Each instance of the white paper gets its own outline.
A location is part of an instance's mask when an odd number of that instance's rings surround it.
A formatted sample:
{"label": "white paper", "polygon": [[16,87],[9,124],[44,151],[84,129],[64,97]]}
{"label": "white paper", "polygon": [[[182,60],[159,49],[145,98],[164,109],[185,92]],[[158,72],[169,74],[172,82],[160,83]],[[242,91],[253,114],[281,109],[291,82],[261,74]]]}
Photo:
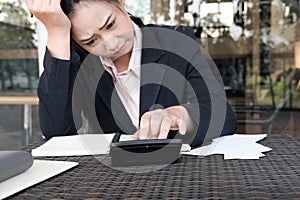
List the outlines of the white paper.
{"label": "white paper", "polygon": [[128,141],[133,140],[132,137],[132,135],[129,135],[121,134],[119,141]]}
{"label": "white paper", "polygon": [[69,136],[62,136],[54,137],[49,140],[42,145],[32,150],[32,157],[57,156],[77,156],[92,155],[107,154],[109,150],[109,146],[114,135],[115,134],[88,134]]}
{"label": "white paper", "polygon": [[67,170],[79,164],[77,162],[55,161],[38,160],[34,160],[33,164],[29,169],[22,173],[18,175],[6,180],[2,182],[0,182],[0,199],[3,199],[8,197],[16,193],[36,184],[50,178]]}
{"label": "white paper", "polygon": [[258,159],[261,157],[266,156],[262,153],[272,150],[271,148],[264,146],[260,144],[255,143],[263,139],[268,135],[264,134],[257,134],[253,135],[241,134],[230,135],[221,137],[214,139],[211,144],[194,149],[189,152],[182,152],[182,154],[191,155],[206,156],[216,154],[224,154],[224,159]]}

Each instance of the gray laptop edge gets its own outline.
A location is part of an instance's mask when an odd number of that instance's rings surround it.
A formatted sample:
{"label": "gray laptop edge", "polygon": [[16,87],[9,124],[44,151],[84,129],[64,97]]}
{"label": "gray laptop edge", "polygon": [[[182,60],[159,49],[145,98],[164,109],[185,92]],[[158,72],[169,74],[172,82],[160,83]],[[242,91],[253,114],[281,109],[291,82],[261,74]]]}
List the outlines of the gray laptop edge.
{"label": "gray laptop edge", "polygon": [[1,182],[12,177],[17,175],[23,172],[31,167],[33,163],[33,158],[31,154],[31,153],[24,151],[0,151],[0,182]]}

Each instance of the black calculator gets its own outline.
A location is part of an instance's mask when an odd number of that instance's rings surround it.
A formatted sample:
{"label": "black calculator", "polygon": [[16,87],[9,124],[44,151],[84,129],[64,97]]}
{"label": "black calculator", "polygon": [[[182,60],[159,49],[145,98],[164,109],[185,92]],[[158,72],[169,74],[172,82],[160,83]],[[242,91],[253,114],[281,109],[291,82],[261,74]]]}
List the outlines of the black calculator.
{"label": "black calculator", "polygon": [[157,139],[137,140],[123,141],[119,141],[121,134],[117,132],[112,140],[110,147],[110,151],[109,154],[111,158],[111,165],[117,167],[129,166],[150,165],[169,164],[173,163],[178,159],[180,155],[180,151],[182,144],[182,139]]}

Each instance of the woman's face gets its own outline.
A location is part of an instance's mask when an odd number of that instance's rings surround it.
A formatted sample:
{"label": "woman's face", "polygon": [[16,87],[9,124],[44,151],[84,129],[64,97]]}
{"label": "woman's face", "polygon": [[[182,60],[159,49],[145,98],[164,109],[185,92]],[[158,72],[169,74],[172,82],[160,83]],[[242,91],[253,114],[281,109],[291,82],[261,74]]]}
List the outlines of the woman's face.
{"label": "woman's face", "polygon": [[134,34],[132,22],[124,9],[116,6],[116,5],[103,2],[91,1],[84,1],[76,5],[75,9],[70,18],[72,26],[72,35],[74,40],[82,47],[91,53],[95,55],[105,57],[109,57],[114,60],[123,55],[131,51],[133,47]]}

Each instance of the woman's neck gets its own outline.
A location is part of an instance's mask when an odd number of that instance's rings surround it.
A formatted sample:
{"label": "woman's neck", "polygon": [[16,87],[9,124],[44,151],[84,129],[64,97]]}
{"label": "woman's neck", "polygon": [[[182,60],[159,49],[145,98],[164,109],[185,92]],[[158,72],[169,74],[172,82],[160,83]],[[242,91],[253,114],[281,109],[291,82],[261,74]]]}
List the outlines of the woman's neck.
{"label": "woman's neck", "polygon": [[115,60],[114,61],[114,65],[115,65],[117,70],[119,73],[122,72],[126,71],[128,68],[130,60],[131,54],[131,52],[129,52],[126,54],[121,56]]}

